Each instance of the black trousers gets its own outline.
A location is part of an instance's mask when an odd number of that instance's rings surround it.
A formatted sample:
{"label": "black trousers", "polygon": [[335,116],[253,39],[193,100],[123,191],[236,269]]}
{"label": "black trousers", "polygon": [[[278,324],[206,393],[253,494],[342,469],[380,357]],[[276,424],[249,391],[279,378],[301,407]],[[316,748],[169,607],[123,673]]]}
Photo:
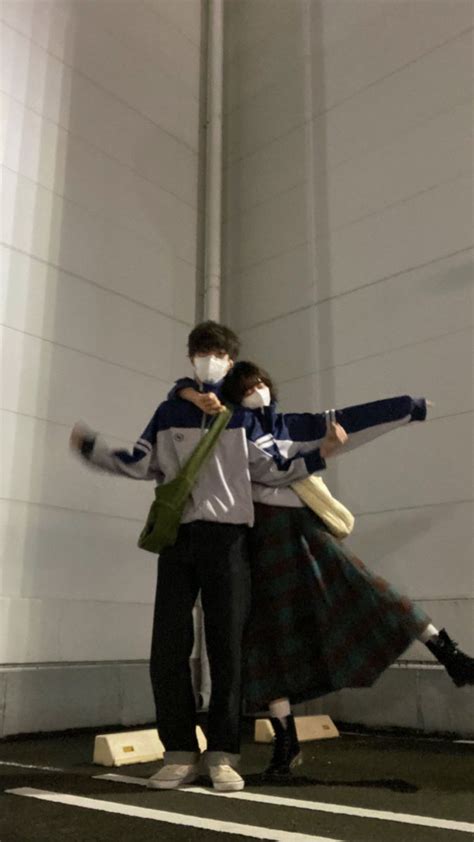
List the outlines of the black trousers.
{"label": "black trousers", "polygon": [[208,751],[238,754],[240,749],[242,642],[250,604],[250,572],[247,545],[248,526],[197,521],[181,526],[174,546],[164,551],[159,558],[150,668],[151,677],[157,713],[157,725],[161,740],[167,752],[198,752],[196,736],[196,707],[192,686],[189,660],[194,642],[192,611],[199,589],[201,593],[212,687],[208,718]]}

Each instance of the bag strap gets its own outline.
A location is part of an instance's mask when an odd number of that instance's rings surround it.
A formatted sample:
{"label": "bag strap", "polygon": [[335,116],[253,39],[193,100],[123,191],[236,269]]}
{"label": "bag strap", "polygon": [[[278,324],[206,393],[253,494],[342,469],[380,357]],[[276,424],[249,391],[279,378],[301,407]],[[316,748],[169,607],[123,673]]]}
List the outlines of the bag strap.
{"label": "bag strap", "polygon": [[229,407],[226,407],[215,419],[206,433],[202,437],[183,467],[179,474],[186,474],[187,478],[192,482],[196,479],[197,475],[203,464],[211,454],[215,447],[222,433],[228,425],[233,413]]}

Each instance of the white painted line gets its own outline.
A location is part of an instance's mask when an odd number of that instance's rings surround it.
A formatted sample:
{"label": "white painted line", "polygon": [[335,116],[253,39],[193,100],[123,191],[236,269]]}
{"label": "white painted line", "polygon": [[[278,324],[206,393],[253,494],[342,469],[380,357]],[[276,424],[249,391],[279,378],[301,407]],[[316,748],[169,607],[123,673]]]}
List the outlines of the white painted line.
{"label": "white painted line", "polygon": [[[469,823],[395,812],[368,809],[338,804],[297,799],[246,792],[216,793],[211,789],[189,786],[179,792],[211,796],[230,798],[272,805],[352,816],[422,826],[454,830],[459,832],[474,833],[474,824]],[[111,773],[106,775],[96,777],[100,779],[126,783],[131,783],[146,786],[146,778],[129,777]]]}
{"label": "white painted line", "polygon": [[396,662],[390,666],[390,669],[398,669],[402,670],[406,669],[419,670],[419,671],[428,670],[440,671],[445,668],[440,664],[432,662]]}
{"label": "white painted line", "polygon": [[152,820],[187,827],[192,827],[210,831],[220,832],[273,842],[343,842],[333,838],[297,833],[293,831],[289,831],[242,824],[235,822],[222,821],[195,816],[105,801],[93,798],[75,796],[25,787],[6,791],[9,794],[32,798],[53,803],[139,818]]}
{"label": "white painted line", "polygon": [[[260,795],[248,792],[237,792],[235,793],[226,793],[225,796],[248,801],[253,801],[280,806],[359,817],[443,829],[469,833],[474,833],[474,824],[469,823],[395,812],[369,809],[343,805],[288,798],[277,796]],[[209,795],[217,795],[212,790],[196,787],[188,787],[187,792]]]}
{"label": "white painted line", "polygon": [[123,775],[116,773],[108,773],[106,774],[93,776],[93,779],[102,780],[107,780],[115,782],[133,784],[145,787],[147,784],[147,777],[138,777]]}
{"label": "white painted line", "polygon": [[68,771],[62,768],[45,766],[37,765],[26,764],[17,762],[9,761],[0,761],[0,765],[9,766],[27,769],[32,769],[45,771],[62,772],[66,772]]}
{"label": "white painted line", "polygon": [[462,739],[458,740],[454,740],[453,742],[457,744],[467,744],[474,745],[474,740]]}

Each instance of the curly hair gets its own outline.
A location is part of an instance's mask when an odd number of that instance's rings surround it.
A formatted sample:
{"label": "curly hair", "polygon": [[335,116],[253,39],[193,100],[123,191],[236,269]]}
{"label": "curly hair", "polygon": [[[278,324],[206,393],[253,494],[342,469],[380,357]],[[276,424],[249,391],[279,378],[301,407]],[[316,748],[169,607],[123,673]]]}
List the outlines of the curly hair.
{"label": "curly hair", "polygon": [[248,390],[262,382],[269,388],[272,401],[277,401],[277,392],[273,382],[269,374],[262,368],[253,362],[247,361],[239,361],[230,370],[225,377],[221,389],[221,394],[225,401],[234,404],[240,404]]}

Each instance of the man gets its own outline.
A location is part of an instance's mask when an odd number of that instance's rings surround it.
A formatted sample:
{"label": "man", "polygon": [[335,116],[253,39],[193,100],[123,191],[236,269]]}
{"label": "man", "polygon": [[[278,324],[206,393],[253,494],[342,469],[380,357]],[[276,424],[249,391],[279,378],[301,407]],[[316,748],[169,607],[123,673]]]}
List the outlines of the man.
{"label": "man", "polygon": [[[165,747],[164,767],[147,782],[151,788],[174,788],[193,782],[199,774],[199,751],[195,731],[196,719],[189,664],[193,641],[192,609],[200,589],[213,691],[209,705],[207,765],[215,790],[224,791],[243,789],[245,783],[235,768],[239,759],[240,737],[242,637],[250,603],[250,577],[246,535],[254,520],[251,481],[273,486],[285,485],[326,467],[318,449],[289,460],[256,445],[263,433],[255,414],[237,409],[200,474],[188,501],[175,545],[160,554],[150,666],[160,737]],[[211,412],[217,399],[208,393],[217,389],[237,356],[240,345],[235,334],[226,327],[210,321],[196,326],[188,337],[188,354],[203,395],[200,408],[178,398],[162,402],[132,451],[110,449],[101,437],[79,423],[71,433],[71,445],[85,460],[106,471],[139,479],[155,479],[158,483],[172,481],[204,433],[202,409]],[[342,430],[329,433],[333,448],[345,437]]]}

